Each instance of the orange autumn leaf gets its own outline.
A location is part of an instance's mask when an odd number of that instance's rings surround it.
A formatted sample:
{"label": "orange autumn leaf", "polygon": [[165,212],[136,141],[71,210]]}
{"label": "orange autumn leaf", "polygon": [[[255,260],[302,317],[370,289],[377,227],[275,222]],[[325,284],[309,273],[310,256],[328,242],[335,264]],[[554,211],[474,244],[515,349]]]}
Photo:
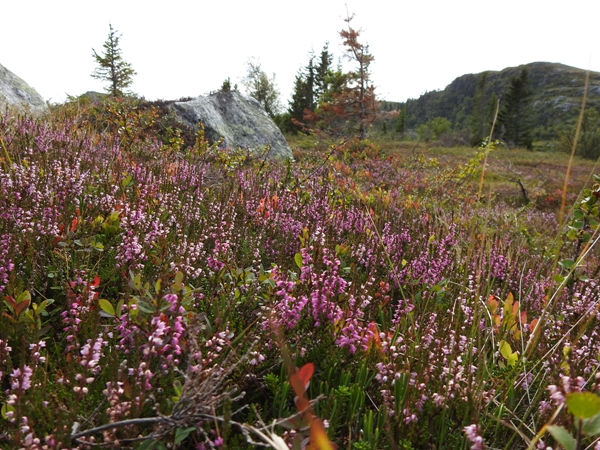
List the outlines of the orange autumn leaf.
{"label": "orange autumn leaf", "polygon": [[488,299],[488,306],[492,314],[495,314],[498,308],[498,302],[495,297],[494,295],[490,295]]}
{"label": "orange autumn leaf", "polygon": [[299,370],[298,375],[299,379],[301,380],[304,386],[304,387],[305,392],[307,388],[314,373],[314,364],[312,363],[307,363]]}
{"label": "orange autumn leaf", "polygon": [[536,318],[531,321],[530,326],[529,328],[531,333],[534,333],[538,330],[536,330],[539,320]]}
{"label": "orange autumn leaf", "polygon": [[314,417],[311,422],[310,435],[310,443],[308,448],[311,450],[336,450],[337,446],[331,442],[328,438],[326,430],[322,421],[318,418]]}
{"label": "orange autumn leaf", "polygon": [[376,323],[372,321],[373,322],[370,322],[368,326],[368,330],[372,332],[372,336],[370,340],[369,341],[369,348],[374,348],[378,350],[379,352],[383,354],[383,349],[381,341],[379,334],[379,330]]}
{"label": "orange autumn leaf", "polygon": [[513,315],[517,316],[519,309],[519,303],[518,301],[513,303],[513,307],[512,311]]}
{"label": "orange autumn leaf", "polygon": [[521,314],[521,319],[520,319],[522,324],[527,324],[527,312],[525,311],[524,310]]}

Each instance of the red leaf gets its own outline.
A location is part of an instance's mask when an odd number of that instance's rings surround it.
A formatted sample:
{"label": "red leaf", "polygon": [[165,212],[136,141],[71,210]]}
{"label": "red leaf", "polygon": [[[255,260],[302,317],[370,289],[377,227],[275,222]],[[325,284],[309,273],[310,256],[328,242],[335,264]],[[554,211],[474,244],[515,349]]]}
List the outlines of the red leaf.
{"label": "red leaf", "polygon": [[100,279],[97,274],[94,277],[93,281],[91,282],[89,286],[92,288],[94,288],[98,287],[100,283]]}
{"label": "red leaf", "polygon": [[304,396],[305,394],[305,388],[303,383],[300,379],[297,374],[293,373],[290,376],[290,383],[296,396],[296,397],[300,398]]}
{"label": "red leaf", "polygon": [[297,407],[298,411],[302,411],[310,407],[310,403],[308,399],[304,398],[296,398],[295,401],[296,409]]}
{"label": "red leaf", "polygon": [[30,301],[28,300],[23,300],[14,307],[15,313],[16,316],[20,316],[20,315],[29,305]]}
{"label": "red leaf", "polygon": [[306,390],[314,373],[314,364],[312,363],[307,363],[302,367],[298,373],[298,376],[302,382],[304,386],[304,390]]}
{"label": "red leaf", "polygon": [[13,309],[15,309],[17,305],[17,303],[14,299],[14,298],[8,295],[6,297],[5,295],[4,301],[11,306],[12,306]]}

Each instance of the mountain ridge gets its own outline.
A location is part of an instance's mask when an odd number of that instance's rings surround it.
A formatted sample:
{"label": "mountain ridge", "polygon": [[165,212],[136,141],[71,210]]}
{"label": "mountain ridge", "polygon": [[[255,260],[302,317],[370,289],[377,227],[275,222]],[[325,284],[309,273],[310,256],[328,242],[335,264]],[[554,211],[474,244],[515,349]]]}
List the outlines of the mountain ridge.
{"label": "mountain ridge", "polygon": [[[587,71],[559,63],[541,62],[535,62],[495,71],[487,71],[476,74],[464,74],[453,80],[445,89],[427,92],[416,99],[408,99],[405,103],[387,102],[385,109],[399,109],[406,106],[406,126],[411,129],[436,117],[444,117],[450,120],[455,130],[468,130],[478,84],[483,74],[487,74],[483,95],[486,106],[494,93],[499,99],[502,107],[502,99],[510,84],[511,78],[518,76],[525,67],[528,71],[530,88],[532,92],[531,103],[531,120],[535,138],[541,139],[553,136],[576,120],[581,108]],[[600,72],[590,72],[586,108],[593,107],[600,111]]]}

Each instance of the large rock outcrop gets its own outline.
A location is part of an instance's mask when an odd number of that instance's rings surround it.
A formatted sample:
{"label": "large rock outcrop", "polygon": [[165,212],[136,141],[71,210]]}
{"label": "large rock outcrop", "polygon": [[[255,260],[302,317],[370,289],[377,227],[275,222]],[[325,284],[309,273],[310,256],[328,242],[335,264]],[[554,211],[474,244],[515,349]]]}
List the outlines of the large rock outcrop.
{"label": "large rock outcrop", "polygon": [[226,147],[248,149],[261,156],[267,145],[271,148],[266,157],[284,159],[292,157],[292,152],[285,139],[277,126],[255,99],[244,96],[237,91],[221,91],[210,95],[183,102],[176,102],[171,105],[172,110],[176,113],[180,120],[188,126],[197,127],[200,123],[204,124],[206,137],[211,141],[215,142],[222,138]]}
{"label": "large rock outcrop", "polygon": [[46,103],[39,93],[19,77],[0,64],[0,112],[4,110],[7,106],[16,109],[29,112],[37,115],[42,114],[48,111],[48,107]]}

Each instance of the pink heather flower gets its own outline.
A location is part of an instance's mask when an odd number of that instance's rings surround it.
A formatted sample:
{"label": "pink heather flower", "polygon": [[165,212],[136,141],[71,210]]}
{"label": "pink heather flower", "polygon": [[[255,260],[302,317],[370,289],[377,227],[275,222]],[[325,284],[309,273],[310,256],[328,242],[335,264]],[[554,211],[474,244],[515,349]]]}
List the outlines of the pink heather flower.
{"label": "pink heather flower", "polygon": [[11,382],[11,386],[12,390],[22,389],[25,390],[29,389],[31,386],[31,382],[30,380],[33,373],[32,369],[26,365],[23,369],[23,371],[19,368],[14,369],[11,375],[13,379]]}
{"label": "pink heather flower", "polygon": [[465,427],[463,430],[465,432],[467,439],[473,443],[470,450],[483,450],[486,448],[483,439],[480,435],[480,430],[478,424],[473,424]]}

